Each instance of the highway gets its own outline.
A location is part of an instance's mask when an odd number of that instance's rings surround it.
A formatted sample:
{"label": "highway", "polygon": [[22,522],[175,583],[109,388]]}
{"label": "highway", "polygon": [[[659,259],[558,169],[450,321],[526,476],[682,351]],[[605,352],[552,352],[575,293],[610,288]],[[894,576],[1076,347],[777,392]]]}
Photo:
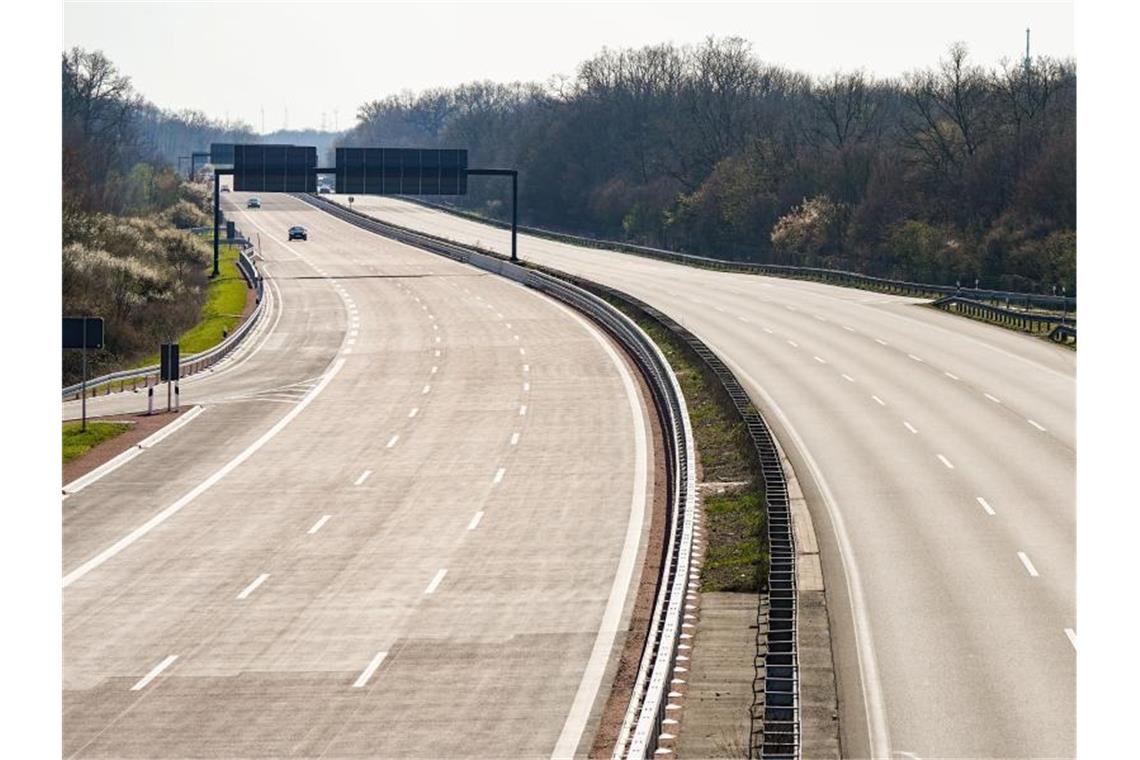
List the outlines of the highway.
{"label": "highway", "polygon": [[[819,535],[833,629],[845,757],[1072,757],[1075,753],[1076,610],[1075,605],[1075,352],[1036,339],[925,308],[910,299],[806,282],[710,271],[520,235],[519,257],[616,287],[663,310],[699,336],[729,364],[765,415],[794,464]],[[354,208],[386,221],[508,253],[509,232],[394,199],[357,196]]]}
{"label": "highway", "polygon": [[[245,194],[223,196],[240,229],[259,241],[269,309],[258,332],[217,370],[182,382],[181,406],[203,409],[176,433],[63,500],[63,745],[65,757],[548,757],[588,741],[606,695],[633,602],[653,497],[653,458],[645,401],[625,359],[599,330],[558,303],[514,283],[362,231],[286,195],[265,195],[261,210],[245,210]],[[91,400],[90,415],[145,409],[145,395],[126,393]],[[288,243],[285,230],[296,223],[309,227],[309,241]]]}

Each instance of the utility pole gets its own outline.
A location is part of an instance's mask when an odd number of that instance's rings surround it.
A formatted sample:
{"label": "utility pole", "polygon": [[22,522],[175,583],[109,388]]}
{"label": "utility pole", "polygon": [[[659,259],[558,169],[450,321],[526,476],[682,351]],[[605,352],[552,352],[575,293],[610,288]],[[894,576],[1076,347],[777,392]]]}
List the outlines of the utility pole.
{"label": "utility pole", "polygon": [[1031,68],[1030,47],[1030,28],[1026,27],[1026,45],[1024,65],[1026,73],[1028,74]]}

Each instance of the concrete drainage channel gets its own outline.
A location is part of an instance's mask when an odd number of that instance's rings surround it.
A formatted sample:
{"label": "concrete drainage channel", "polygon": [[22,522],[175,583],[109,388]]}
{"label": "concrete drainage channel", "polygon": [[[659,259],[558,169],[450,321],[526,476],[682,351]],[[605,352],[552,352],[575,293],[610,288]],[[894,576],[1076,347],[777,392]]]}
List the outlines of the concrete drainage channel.
{"label": "concrete drainage channel", "polygon": [[668,700],[670,682],[688,659],[682,633],[682,614],[697,565],[692,556],[697,504],[695,450],[685,399],[670,365],[654,342],[630,319],[601,298],[561,278],[504,261],[499,257],[375,220],[311,195],[296,195],[299,199],[366,230],[500,275],[551,296],[585,314],[608,332],[624,349],[646,381],[664,435],[667,493],[665,536],[653,610],[631,696],[613,752],[613,758],[640,758],[670,754],[668,724],[675,721],[666,710],[677,707]]}

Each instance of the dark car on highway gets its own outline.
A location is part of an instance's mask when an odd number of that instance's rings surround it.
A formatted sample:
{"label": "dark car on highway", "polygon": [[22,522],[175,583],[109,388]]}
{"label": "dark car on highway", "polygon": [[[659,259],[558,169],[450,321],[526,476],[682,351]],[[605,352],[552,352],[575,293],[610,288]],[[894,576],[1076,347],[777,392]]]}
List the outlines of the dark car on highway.
{"label": "dark car on highway", "polygon": [[289,229],[288,234],[288,240],[292,241],[293,239],[307,240],[307,229],[301,226],[294,226]]}
{"label": "dark car on highway", "polygon": [[247,202],[247,208],[261,208],[261,203],[260,199],[256,197],[251,197]]}

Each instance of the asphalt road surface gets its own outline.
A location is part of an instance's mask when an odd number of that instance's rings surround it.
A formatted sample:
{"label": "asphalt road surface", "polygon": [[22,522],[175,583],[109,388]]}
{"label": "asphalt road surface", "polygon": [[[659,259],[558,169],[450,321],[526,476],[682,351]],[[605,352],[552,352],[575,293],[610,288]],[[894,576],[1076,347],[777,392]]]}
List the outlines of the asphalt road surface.
{"label": "asphalt road surface", "polygon": [[[1075,753],[1075,367],[1075,353],[1042,340],[927,309],[911,299],[813,283],[708,271],[612,252],[578,247],[523,235],[519,240],[519,256],[621,289],[660,308],[697,334],[730,365],[774,427],[805,489],[820,539],[833,623],[845,755],[856,757],[1072,757]],[[355,208],[405,226],[509,253],[509,232],[390,198],[356,197]]]}
{"label": "asphalt road surface", "polygon": [[[242,231],[259,240],[270,309],[263,326],[225,365],[183,382],[181,404],[204,409],[178,432],[63,501],[64,753],[66,757],[527,757],[572,752],[603,704],[633,597],[652,495],[652,461],[644,402],[624,360],[598,331],[557,303],[504,279],[377,237],[286,196],[266,195],[263,209],[246,211],[242,193],[225,197]],[[145,395],[126,393],[90,401],[91,415],[145,409]],[[285,242],[286,229],[295,223],[309,227],[308,242]]]}

